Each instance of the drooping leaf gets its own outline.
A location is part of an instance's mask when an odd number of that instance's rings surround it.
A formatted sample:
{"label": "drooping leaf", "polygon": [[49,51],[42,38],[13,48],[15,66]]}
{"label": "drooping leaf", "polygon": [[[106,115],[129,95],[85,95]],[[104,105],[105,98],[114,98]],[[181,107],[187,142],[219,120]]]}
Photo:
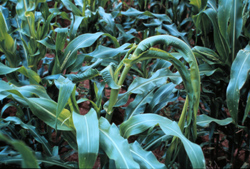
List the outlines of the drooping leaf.
{"label": "drooping leaf", "polygon": [[73,112],[73,121],[76,131],[77,141],[78,147],[79,167],[82,168],[93,168],[94,165],[98,154],[99,148],[99,132],[97,115],[93,108],[85,115],[81,115],[75,112]]}
{"label": "drooping leaf", "polygon": [[118,128],[113,124],[111,126],[109,123],[105,118],[101,117],[99,121],[100,139],[100,148],[103,149],[109,158],[115,161],[115,164],[116,168],[139,168],[139,166],[133,159],[130,151],[129,150],[129,146],[128,141],[120,136]]}
{"label": "drooping leaf", "polygon": [[200,146],[197,145],[188,140],[182,133],[177,123],[170,120],[164,117],[154,114],[142,114],[134,116],[120,125],[120,132],[123,137],[128,138],[129,136],[138,134],[143,132],[146,130],[159,124],[161,128],[167,136],[168,135],[177,136],[182,142],[190,160],[194,168],[205,168],[205,159],[202,151],[200,147]]}
{"label": "drooping leaf", "polygon": [[220,125],[220,126],[224,126],[230,124],[232,122],[232,118],[228,118],[221,120],[217,120],[219,119],[212,118],[204,114],[197,116],[197,122],[196,124],[201,127],[208,127],[211,122],[214,122]]}
{"label": "drooping leaf", "polygon": [[0,132],[0,140],[12,145],[21,155],[22,159],[22,167],[25,168],[39,168],[38,163],[36,159],[30,149],[30,148],[25,145],[22,141],[12,140],[11,140],[6,137]]}
{"label": "drooping leaf", "polygon": [[11,68],[1,63],[0,64],[0,75],[4,75],[17,71],[21,73],[27,77],[29,78],[30,82],[30,83],[34,84],[38,84],[41,80],[40,76],[37,73],[30,69],[26,69],[24,66],[17,68]]}
{"label": "drooping leaf", "polygon": [[110,48],[103,46],[99,45],[93,52],[86,54],[95,58],[99,58],[103,59],[108,58],[112,58],[118,55],[119,54],[125,54],[128,50],[125,49],[131,44],[128,43],[126,43],[121,46],[117,48]]}
{"label": "drooping leaf", "polygon": [[60,68],[61,70],[62,71],[70,66],[75,62],[77,51],[78,49],[88,47],[92,45],[103,33],[102,32],[98,32],[93,34],[89,33],[84,34],[77,37],[69,43],[64,52],[64,54],[62,58],[59,58],[61,66]]}
{"label": "drooping leaf", "polygon": [[95,69],[89,69],[84,72],[79,74],[69,74],[65,76],[72,81],[74,83],[75,83],[86,80],[91,79],[99,75],[99,71]]}
{"label": "drooping leaf", "polygon": [[23,122],[17,117],[14,117],[10,116],[4,119],[4,121],[6,121],[11,122],[17,125],[21,125],[24,129],[30,130],[29,131],[35,139],[37,141],[43,145],[44,150],[48,155],[52,156],[52,149],[48,142],[44,137],[39,134],[35,126],[29,125],[31,124],[26,124]]}

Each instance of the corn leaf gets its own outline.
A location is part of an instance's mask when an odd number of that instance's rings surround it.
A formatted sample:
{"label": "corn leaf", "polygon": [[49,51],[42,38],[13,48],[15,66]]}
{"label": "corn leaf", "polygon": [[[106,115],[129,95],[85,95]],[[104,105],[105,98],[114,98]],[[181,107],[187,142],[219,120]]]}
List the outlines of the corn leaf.
{"label": "corn leaf", "polygon": [[17,117],[12,117],[10,116],[4,119],[4,121],[6,121],[14,123],[15,125],[19,125],[23,127],[25,129],[29,130],[30,134],[35,138],[35,140],[42,144],[43,147],[45,152],[50,156],[52,156],[52,148],[49,144],[47,140],[46,141],[45,137],[41,136],[36,129],[36,127],[29,124],[27,124],[23,122]]}
{"label": "corn leaf", "polygon": [[0,140],[5,142],[11,145],[21,154],[22,160],[22,167],[25,168],[39,168],[38,162],[37,161],[29,147],[26,146],[22,141],[12,140],[11,140],[6,137],[1,133],[0,134]]}
{"label": "corn leaf", "polygon": [[115,161],[115,164],[116,168],[139,168],[139,166],[133,159],[131,154],[129,150],[129,146],[128,141],[120,136],[118,128],[113,124],[111,126],[109,123],[105,118],[101,117],[99,121],[100,139],[100,148],[103,149],[109,158]]}
{"label": "corn leaf", "polygon": [[[65,78],[62,76],[60,76],[57,80],[53,81],[55,82],[55,84],[59,90],[58,103],[57,102],[56,115],[55,123],[57,126],[57,120],[60,114],[61,113],[68,102],[68,100],[70,97],[72,92],[75,92],[75,84],[72,83],[69,79]],[[57,127],[58,126],[53,127],[56,129]]]}
{"label": "corn leaf", "polygon": [[64,54],[62,58],[59,58],[61,66],[60,68],[61,70],[62,71],[70,66],[75,62],[77,51],[78,49],[88,47],[92,45],[103,33],[101,32],[96,32],[98,33],[90,34],[92,33],[87,33],[79,36],[70,42],[66,48]]}
{"label": "corn leaf", "polygon": [[73,122],[76,130],[76,134],[78,147],[79,167],[80,168],[93,168],[94,165],[98,154],[99,148],[99,133],[98,120],[96,112],[92,108],[85,116],[81,115],[75,112],[74,111],[72,115],[73,117]]}
{"label": "corn leaf", "polygon": [[232,118],[228,118],[221,120],[217,120],[219,119],[212,118],[204,114],[197,116],[197,122],[196,124],[201,127],[208,127],[211,122],[214,122],[220,125],[220,126],[224,126],[230,124],[232,122]]}
{"label": "corn leaf", "polygon": [[102,76],[104,80],[109,86],[110,87],[113,89],[120,89],[120,86],[116,84],[116,82],[114,80],[114,69],[115,65],[114,63],[110,63],[105,69],[103,69],[100,73]]}
{"label": "corn leaf", "polygon": [[156,158],[152,152],[147,151],[143,150],[143,149],[137,141],[133,142],[135,143],[130,144],[130,151],[134,159],[140,166],[140,168],[157,169],[164,169],[167,167],[164,164],[159,162]]}
{"label": "corn leaf", "polygon": [[237,124],[238,124],[238,110],[240,95],[240,91],[245,83],[249,76],[250,66],[249,64],[250,60],[250,51],[248,50],[240,50],[237,55],[233,63],[231,68],[230,79],[227,89],[227,102],[228,108],[234,123]]}
{"label": "corn leaf", "polygon": [[148,129],[157,125],[158,124],[165,134],[168,135],[177,136],[182,142],[190,160],[193,166],[193,168],[205,168],[205,159],[202,151],[199,145],[197,145],[188,140],[182,133],[177,123],[170,120],[164,117],[154,114],[142,114],[134,116],[120,125],[120,132],[123,137],[128,138],[129,136],[138,134],[143,132]]}

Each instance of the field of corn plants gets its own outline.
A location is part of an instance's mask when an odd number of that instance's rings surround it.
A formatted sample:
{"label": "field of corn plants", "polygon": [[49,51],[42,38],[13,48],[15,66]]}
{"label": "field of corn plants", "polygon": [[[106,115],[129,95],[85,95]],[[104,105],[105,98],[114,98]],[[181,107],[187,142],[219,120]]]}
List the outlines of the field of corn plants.
{"label": "field of corn plants", "polygon": [[242,168],[250,168],[250,77],[250,0],[79,0],[0,0],[0,164],[0,168],[93,168],[97,169],[116,168]]}

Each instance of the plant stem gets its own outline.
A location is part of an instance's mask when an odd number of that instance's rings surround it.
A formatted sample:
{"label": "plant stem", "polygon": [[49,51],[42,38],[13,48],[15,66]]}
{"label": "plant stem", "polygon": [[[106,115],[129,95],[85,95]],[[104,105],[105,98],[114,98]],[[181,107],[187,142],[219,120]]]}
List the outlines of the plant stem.
{"label": "plant stem", "polygon": [[[111,122],[113,114],[113,106],[116,104],[118,95],[119,93],[119,89],[113,89],[111,90],[110,101],[108,107],[107,113],[106,115],[106,119],[110,122]],[[118,82],[118,84],[120,87],[123,83],[132,65],[128,64],[125,64],[125,68],[123,69],[122,73]]]}

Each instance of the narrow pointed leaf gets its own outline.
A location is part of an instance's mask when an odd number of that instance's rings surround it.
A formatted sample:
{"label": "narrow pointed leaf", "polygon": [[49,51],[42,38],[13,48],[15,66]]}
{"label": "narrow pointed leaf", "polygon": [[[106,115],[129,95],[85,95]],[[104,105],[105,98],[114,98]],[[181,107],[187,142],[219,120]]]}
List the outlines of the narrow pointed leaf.
{"label": "narrow pointed leaf", "polygon": [[197,122],[196,124],[201,127],[208,127],[211,122],[214,122],[220,125],[220,126],[224,126],[230,124],[232,122],[232,118],[228,118],[221,120],[217,120],[219,119],[212,118],[204,114],[197,116]]}
{"label": "narrow pointed leaf", "polygon": [[229,30],[230,42],[232,49],[232,61],[233,61],[236,55],[236,50],[238,39],[242,31],[243,23],[243,18],[242,14],[243,6],[243,0],[233,0],[231,13],[229,26]]}

